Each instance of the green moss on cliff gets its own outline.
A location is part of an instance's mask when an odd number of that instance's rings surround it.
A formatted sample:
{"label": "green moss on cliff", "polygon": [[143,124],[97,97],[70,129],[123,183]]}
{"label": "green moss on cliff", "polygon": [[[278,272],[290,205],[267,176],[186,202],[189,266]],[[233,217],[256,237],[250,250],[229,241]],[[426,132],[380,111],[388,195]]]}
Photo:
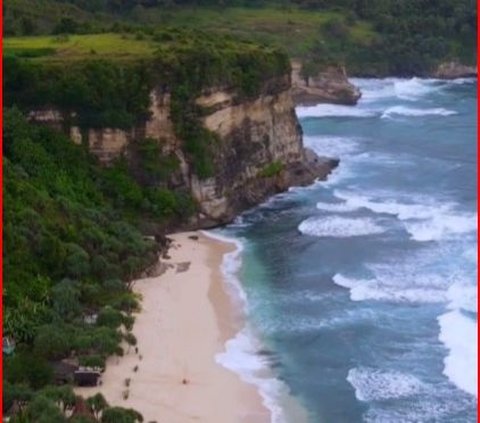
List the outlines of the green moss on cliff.
{"label": "green moss on cliff", "polygon": [[275,176],[281,173],[284,168],[284,164],[278,161],[275,161],[267,165],[259,172],[259,176],[261,177],[265,177],[266,178]]}
{"label": "green moss on cliff", "polygon": [[[43,52],[52,46],[48,37],[37,37],[9,40],[6,44],[4,91],[6,106],[16,105],[26,112],[32,109],[55,107],[65,113],[67,124],[74,124],[84,128],[96,128],[109,127],[127,129],[148,119],[150,99],[149,94],[155,88],[162,92],[171,94],[171,115],[177,136],[184,141],[185,153],[199,177],[203,178],[213,176],[214,166],[210,158],[216,142],[214,134],[204,128],[200,121],[203,111],[194,101],[204,90],[213,87],[222,87],[236,93],[238,100],[257,96],[266,90],[275,89],[273,81],[286,77],[290,69],[288,57],[280,50],[245,42],[239,42],[227,37],[219,38],[208,33],[184,31],[176,29],[166,29],[145,37],[142,41],[129,41],[143,46],[143,53],[134,61],[113,55],[108,59],[98,59],[97,55],[85,56],[85,52],[96,48],[108,42],[118,47],[123,46],[123,38],[117,34],[76,36],[73,44],[68,40],[70,48],[57,50],[53,53],[34,58],[36,51]],[[128,42],[125,55],[129,57]]]}

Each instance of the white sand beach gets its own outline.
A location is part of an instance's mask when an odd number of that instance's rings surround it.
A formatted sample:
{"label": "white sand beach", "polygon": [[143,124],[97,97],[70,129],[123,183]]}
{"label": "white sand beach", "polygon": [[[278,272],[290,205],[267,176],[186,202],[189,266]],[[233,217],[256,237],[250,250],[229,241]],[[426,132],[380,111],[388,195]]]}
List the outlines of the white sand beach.
{"label": "white sand beach", "polygon": [[[95,388],[77,388],[76,393],[89,396],[100,390],[111,405],[134,408],[143,414],[145,422],[183,423],[192,421],[210,423],[266,423],[270,421],[270,413],[262,404],[261,398],[255,387],[241,381],[238,375],[224,368],[215,362],[215,355],[224,350],[224,344],[242,325],[224,288],[220,267],[223,255],[234,249],[234,245],[214,240],[198,232],[172,234],[173,243],[168,253],[169,260],[161,259],[170,266],[162,276],[135,281],[134,291],[142,295],[142,311],[137,314],[133,332],[137,339],[138,354],[133,347],[121,358],[113,357],[108,360],[106,370],[102,377],[102,385]],[[125,382],[130,379],[128,388]],[[124,399],[127,390],[128,398]],[[191,239],[193,235],[199,239]]]}

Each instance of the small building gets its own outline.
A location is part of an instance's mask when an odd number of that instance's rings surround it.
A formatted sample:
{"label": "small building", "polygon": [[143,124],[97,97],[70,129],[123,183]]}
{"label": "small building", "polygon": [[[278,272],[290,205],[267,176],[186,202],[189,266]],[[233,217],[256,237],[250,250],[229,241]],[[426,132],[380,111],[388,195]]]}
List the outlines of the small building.
{"label": "small building", "polygon": [[74,372],[74,381],[77,386],[97,386],[99,380],[101,376],[101,372],[99,370],[86,367],[87,368],[80,368]]}

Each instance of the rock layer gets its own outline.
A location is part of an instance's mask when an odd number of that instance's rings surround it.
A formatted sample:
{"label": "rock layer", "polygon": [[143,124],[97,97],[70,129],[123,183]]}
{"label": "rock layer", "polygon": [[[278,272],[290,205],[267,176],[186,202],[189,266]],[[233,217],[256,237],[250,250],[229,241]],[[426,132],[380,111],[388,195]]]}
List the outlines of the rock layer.
{"label": "rock layer", "polygon": [[433,73],[432,77],[443,79],[452,79],[466,77],[477,77],[477,68],[473,66],[469,66],[461,64],[457,61],[452,61],[440,64],[437,69]]}
{"label": "rock layer", "polygon": [[336,66],[330,66],[325,68],[316,75],[308,78],[303,78],[301,75],[302,63],[298,61],[292,61],[292,93],[295,103],[301,105],[313,105],[319,103],[331,103],[349,105],[355,105],[361,96],[360,90],[348,81],[348,78],[344,67]]}
{"label": "rock layer", "polygon": [[156,140],[161,146],[162,154],[174,154],[180,164],[179,169],[171,174],[168,183],[169,188],[189,191],[198,204],[198,212],[186,226],[192,228],[209,227],[229,222],[240,212],[265,200],[268,196],[287,189],[293,185],[304,185],[312,183],[316,178],[325,178],[337,162],[319,158],[312,152],[306,153],[303,146],[301,128],[296,116],[290,89],[290,79],[288,75],[264,85],[261,95],[247,100],[238,98],[233,91],[223,88],[211,88],[195,100],[203,111],[202,122],[205,128],[215,133],[219,141],[211,153],[215,171],[213,177],[201,180],[195,173],[184,150],[183,141],[176,136],[170,114],[170,95],[157,88],[150,93],[150,118],[128,130],[105,128],[101,129],[70,127],[65,123],[72,120],[72,116],[65,116],[57,110],[36,110],[29,115],[31,120],[62,129],[77,143],[82,143],[107,166],[120,157],[127,157],[135,166],[134,145],[146,138]]}

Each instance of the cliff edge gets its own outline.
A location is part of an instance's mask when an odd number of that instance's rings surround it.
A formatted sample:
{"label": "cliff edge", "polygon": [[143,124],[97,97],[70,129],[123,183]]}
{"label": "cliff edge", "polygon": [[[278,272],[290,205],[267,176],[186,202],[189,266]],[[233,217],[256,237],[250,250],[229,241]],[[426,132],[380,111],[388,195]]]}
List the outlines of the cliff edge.
{"label": "cliff edge", "polygon": [[301,105],[312,105],[320,103],[331,103],[349,105],[355,105],[361,97],[361,93],[359,89],[349,82],[345,69],[340,66],[329,66],[324,68],[315,75],[308,77],[302,76],[302,62],[294,60],[291,64],[292,68],[292,95],[296,104]]}
{"label": "cliff edge", "polygon": [[183,227],[192,228],[206,228],[230,222],[241,212],[263,201],[273,194],[286,190],[291,186],[301,186],[310,184],[318,178],[323,179],[337,165],[337,161],[319,157],[311,151],[305,150],[302,139],[302,130],[295,113],[295,104],[292,97],[289,74],[268,80],[258,96],[240,100],[233,89],[214,87],[204,90],[194,103],[202,110],[201,127],[213,134],[216,144],[208,151],[214,171],[210,177],[200,177],[189,160],[184,141],[176,133],[172,119],[172,104],[171,93],[159,84],[150,92],[149,118],[127,129],[113,128],[84,128],[68,124],[74,118],[57,109],[40,109],[31,111],[29,117],[31,121],[45,124],[66,132],[75,143],[85,145],[104,165],[109,166],[123,158],[129,162],[133,172],[142,178],[143,169],[137,153],[149,142],[158,145],[157,158],[159,164],[167,157],[173,158],[178,165],[170,171],[167,180],[161,183],[171,189],[190,193],[199,209]]}

